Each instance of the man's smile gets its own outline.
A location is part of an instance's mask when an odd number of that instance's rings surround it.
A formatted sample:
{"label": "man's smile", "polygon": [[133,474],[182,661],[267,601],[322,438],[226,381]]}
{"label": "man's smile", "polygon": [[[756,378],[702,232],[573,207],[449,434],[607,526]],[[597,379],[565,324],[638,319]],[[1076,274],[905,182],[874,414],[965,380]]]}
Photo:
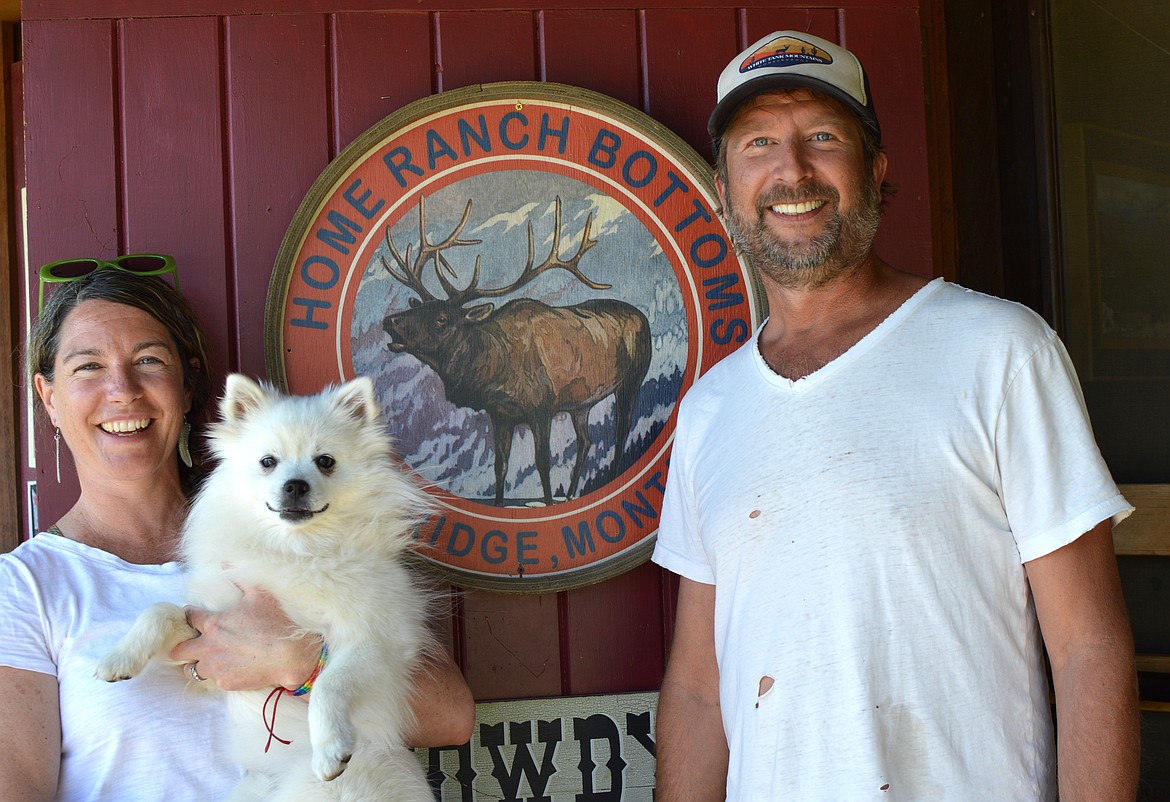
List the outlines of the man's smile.
{"label": "man's smile", "polygon": [[804,214],[818,209],[824,206],[827,201],[821,200],[814,201],[806,201],[795,203],[780,203],[769,206],[770,211],[776,214],[786,216],[795,216]]}

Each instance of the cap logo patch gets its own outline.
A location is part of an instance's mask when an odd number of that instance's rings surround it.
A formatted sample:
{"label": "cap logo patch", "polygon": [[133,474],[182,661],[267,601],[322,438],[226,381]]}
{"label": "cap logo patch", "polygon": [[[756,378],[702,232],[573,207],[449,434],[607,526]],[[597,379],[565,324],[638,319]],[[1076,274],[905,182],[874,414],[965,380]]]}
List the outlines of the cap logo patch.
{"label": "cap logo patch", "polygon": [[745,73],[755,69],[770,67],[785,67],[803,64],[813,64],[830,65],[833,61],[829,53],[813,44],[797,38],[784,36],[771,40],[750,54],[741,64],[739,68],[740,73]]}

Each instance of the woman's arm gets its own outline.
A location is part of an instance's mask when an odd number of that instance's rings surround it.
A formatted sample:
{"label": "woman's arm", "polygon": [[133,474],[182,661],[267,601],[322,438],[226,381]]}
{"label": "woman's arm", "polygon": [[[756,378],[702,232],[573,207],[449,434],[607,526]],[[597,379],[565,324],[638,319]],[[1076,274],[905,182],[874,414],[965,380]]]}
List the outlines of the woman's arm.
{"label": "woman's arm", "polygon": [[414,693],[411,702],[416,721],[415,729],[408,735],[409,746],[423,748],[464,744],[471,738],[475,721],[475,703],[470,690],[462,674],[446,650],[428,657],[413,675]]}
{"label": "woman's arm", "polygon": [[35,800],[53,800],[56,795],[61,759],[60,707],[57,679],[51,675],[0,666],[0,688],[4,688],[4,703],[0,705],[0,797],[9,802],[31,802]]}

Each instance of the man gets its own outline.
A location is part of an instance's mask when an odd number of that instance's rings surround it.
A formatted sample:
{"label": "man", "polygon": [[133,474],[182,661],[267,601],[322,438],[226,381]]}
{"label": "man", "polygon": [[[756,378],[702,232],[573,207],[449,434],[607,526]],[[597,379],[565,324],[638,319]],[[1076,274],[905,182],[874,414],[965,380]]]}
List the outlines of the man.
{"label": "man", "polygon": [[[658,709],[658,800],[1054,800],[1120,800],[1135,798],[1138,762],[1136,689],[1132,642],[1113,555],[1111,525],[1131,511],[1099,457],[1068,356],[1051,329],[1026,308],[898,271],[872,253],[887,162],[864,70],[852,52],[806,33],[780,31],[753,44],[723,71],[709,128],[717,151],[716,184],[731,237],[763,277],[771,315],[753,339],[695,383],[680,409],[655,561],[681,575],[673,644]],[[1051,665],[1059,724],[1058,745],[1053,736],[1044,650]]]}

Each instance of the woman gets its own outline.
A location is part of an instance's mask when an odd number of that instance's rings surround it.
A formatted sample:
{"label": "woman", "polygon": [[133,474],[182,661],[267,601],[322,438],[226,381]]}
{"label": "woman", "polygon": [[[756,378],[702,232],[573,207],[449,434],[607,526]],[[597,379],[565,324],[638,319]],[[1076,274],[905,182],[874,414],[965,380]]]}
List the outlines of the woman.
{"label": "woman", "polygon": [[[94,679],[93,666],[147,605],[158,600],[183,598],[183,570],[174,560],[190,487],[187,450],[188,420],[198,420],[211,393],[203,340],[188,304],[163,279],[105,264],[82,278],[60,286],[50,296],[29,337],[26,367],[57,436],[73,453],[82,492],[75,505],[51,528],[0,559],[0,594],[7,608],[0,620],[0,684],[8,701],[0,707],[0,797],[6,800],[211,800],[223,798],[238,779],[237,770],[217,757],[226,720],[220,695],[188,692],[192,680],[214,682],[224,688],[298,687],[316,669],[320,640],[290,636],[290,623],[266,594],[250,590],[239,607],[218,616],[192,610],[191,621],[204,635],[178,646],[172,656],[185,662],[185,670],[155,664],[132,682],[109,684]],[[450,660],[418,672],[416,746],[462,743],[469,737],[474,711],[469,691]]]}

